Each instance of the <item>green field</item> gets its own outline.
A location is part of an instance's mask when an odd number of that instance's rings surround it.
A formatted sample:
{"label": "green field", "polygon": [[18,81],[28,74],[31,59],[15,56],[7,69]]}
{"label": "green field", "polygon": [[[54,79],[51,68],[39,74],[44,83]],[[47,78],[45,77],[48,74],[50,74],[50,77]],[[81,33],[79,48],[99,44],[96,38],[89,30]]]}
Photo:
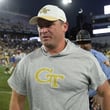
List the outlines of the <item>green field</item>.
{"label": "green field", "polygon": [[[9,105],[11,93],[11,88],[8,86],[7,81],[10,76],[9,74],[5,74],[4,71],[5,71],[5,67],[1,66],[0,67],[0,110],[9,110]],[[25,110],[29,110],[29,107],[27,102],[26,100],[25,109]]]}

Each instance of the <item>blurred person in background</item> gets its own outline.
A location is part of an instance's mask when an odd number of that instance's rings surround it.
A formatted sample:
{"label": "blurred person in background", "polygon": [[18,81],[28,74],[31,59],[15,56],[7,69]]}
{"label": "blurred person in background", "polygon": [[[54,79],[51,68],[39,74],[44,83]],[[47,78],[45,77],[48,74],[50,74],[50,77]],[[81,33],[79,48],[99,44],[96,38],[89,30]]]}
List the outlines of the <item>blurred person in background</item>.
{"label": "blurred person in background", "polygon": [[110,50],[109,50],[105,53],[110,62]]}
{"label": "blurred person in background", "polygon": [[[108,80],[110,80],[110,64],[109,59],[104,55],[105,54],[101,52],[94,49],[93,49],[92,45],[92,41],[90,33],[86,30],[83,30],[83,29],[79,31],[76,36],[76,42],[79,46],[85,50],[86,50],[92,53],[98,61],[103,71],[107,77]],[[96,98],[97,96],[94,97],[94,100],[93,97],[95,94],[96,96],[96,91],[94,91],[90,90],[89,93],[90,97],[90,101],[92,98],[92,100],[96,101]],[[97,103],[101,105],[102,102],[98,102],[101,100],[99,99],[103,100],[100,98],[98,96],[97,101]],[[101,108],[100,109],[104,107],[102,107],[100,105]],[[91,106],[90,107],[92,110]],[[97,106],[99,107],[99,105]]]}

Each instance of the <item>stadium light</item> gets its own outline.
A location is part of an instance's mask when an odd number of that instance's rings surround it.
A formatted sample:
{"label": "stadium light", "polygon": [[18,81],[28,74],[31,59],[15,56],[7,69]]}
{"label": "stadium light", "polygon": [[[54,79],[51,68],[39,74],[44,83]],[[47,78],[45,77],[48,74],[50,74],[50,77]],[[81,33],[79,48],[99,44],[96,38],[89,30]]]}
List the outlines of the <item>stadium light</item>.
{"label": "stadium light", "polygon": [[1,3],[5,0],[0,0],[0,4]]}
{"label": "stadium light", "polygon": [[0,0],[0,10],[4,8],[5,7],[6,9],[7,5],[6,7],[7,1],[5,0]]}
{"label": "stadium light", "polygon": [[72,0],[62,0],[62,3],[65,5],[72,3]]}
{"label": "stadium light", "polygon": [[110,5],[105,5],[104,8],[104,14],[110,14]]}
{"label": "stadium light", "polygon": [[110,33],[110,28],[104,28],[100,29],[93,29],[93,34],[99,34]]}
{"label": "stadium light", "polygon": [[29,41],[30,40],[35,40],[36,39],[40,42],[41,41],[39,37],[37,36],[35,37],[30,37]]}

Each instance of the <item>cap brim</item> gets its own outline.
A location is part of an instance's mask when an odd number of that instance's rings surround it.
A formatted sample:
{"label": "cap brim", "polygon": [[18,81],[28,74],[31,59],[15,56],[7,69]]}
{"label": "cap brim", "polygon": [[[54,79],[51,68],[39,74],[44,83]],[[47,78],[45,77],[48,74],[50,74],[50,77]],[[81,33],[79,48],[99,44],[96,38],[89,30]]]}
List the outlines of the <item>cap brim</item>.
{"label": "cap brim", "polygon": [[54,21],[58,20],[58,18],[47,16],[36,16],[32,17],[29,21],[29,23],[33,25],[37,24],[37,20],[40,18],[41,18],[48,21]]}
{"label": "cap brim", "polygon": [[29,24],[33,24],[31,25],[37,24],[37,16],[32,17],[29,21]]}

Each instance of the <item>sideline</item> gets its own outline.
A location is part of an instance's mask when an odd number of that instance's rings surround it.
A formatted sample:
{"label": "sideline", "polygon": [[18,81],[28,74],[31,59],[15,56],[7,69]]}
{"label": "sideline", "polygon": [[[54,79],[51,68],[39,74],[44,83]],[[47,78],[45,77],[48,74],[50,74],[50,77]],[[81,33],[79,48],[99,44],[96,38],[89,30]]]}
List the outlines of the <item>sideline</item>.
{"label": "sideline", "polygon": [[10,91],[0,91],[1,95],[3,93],[9,94],[13,93]]}

